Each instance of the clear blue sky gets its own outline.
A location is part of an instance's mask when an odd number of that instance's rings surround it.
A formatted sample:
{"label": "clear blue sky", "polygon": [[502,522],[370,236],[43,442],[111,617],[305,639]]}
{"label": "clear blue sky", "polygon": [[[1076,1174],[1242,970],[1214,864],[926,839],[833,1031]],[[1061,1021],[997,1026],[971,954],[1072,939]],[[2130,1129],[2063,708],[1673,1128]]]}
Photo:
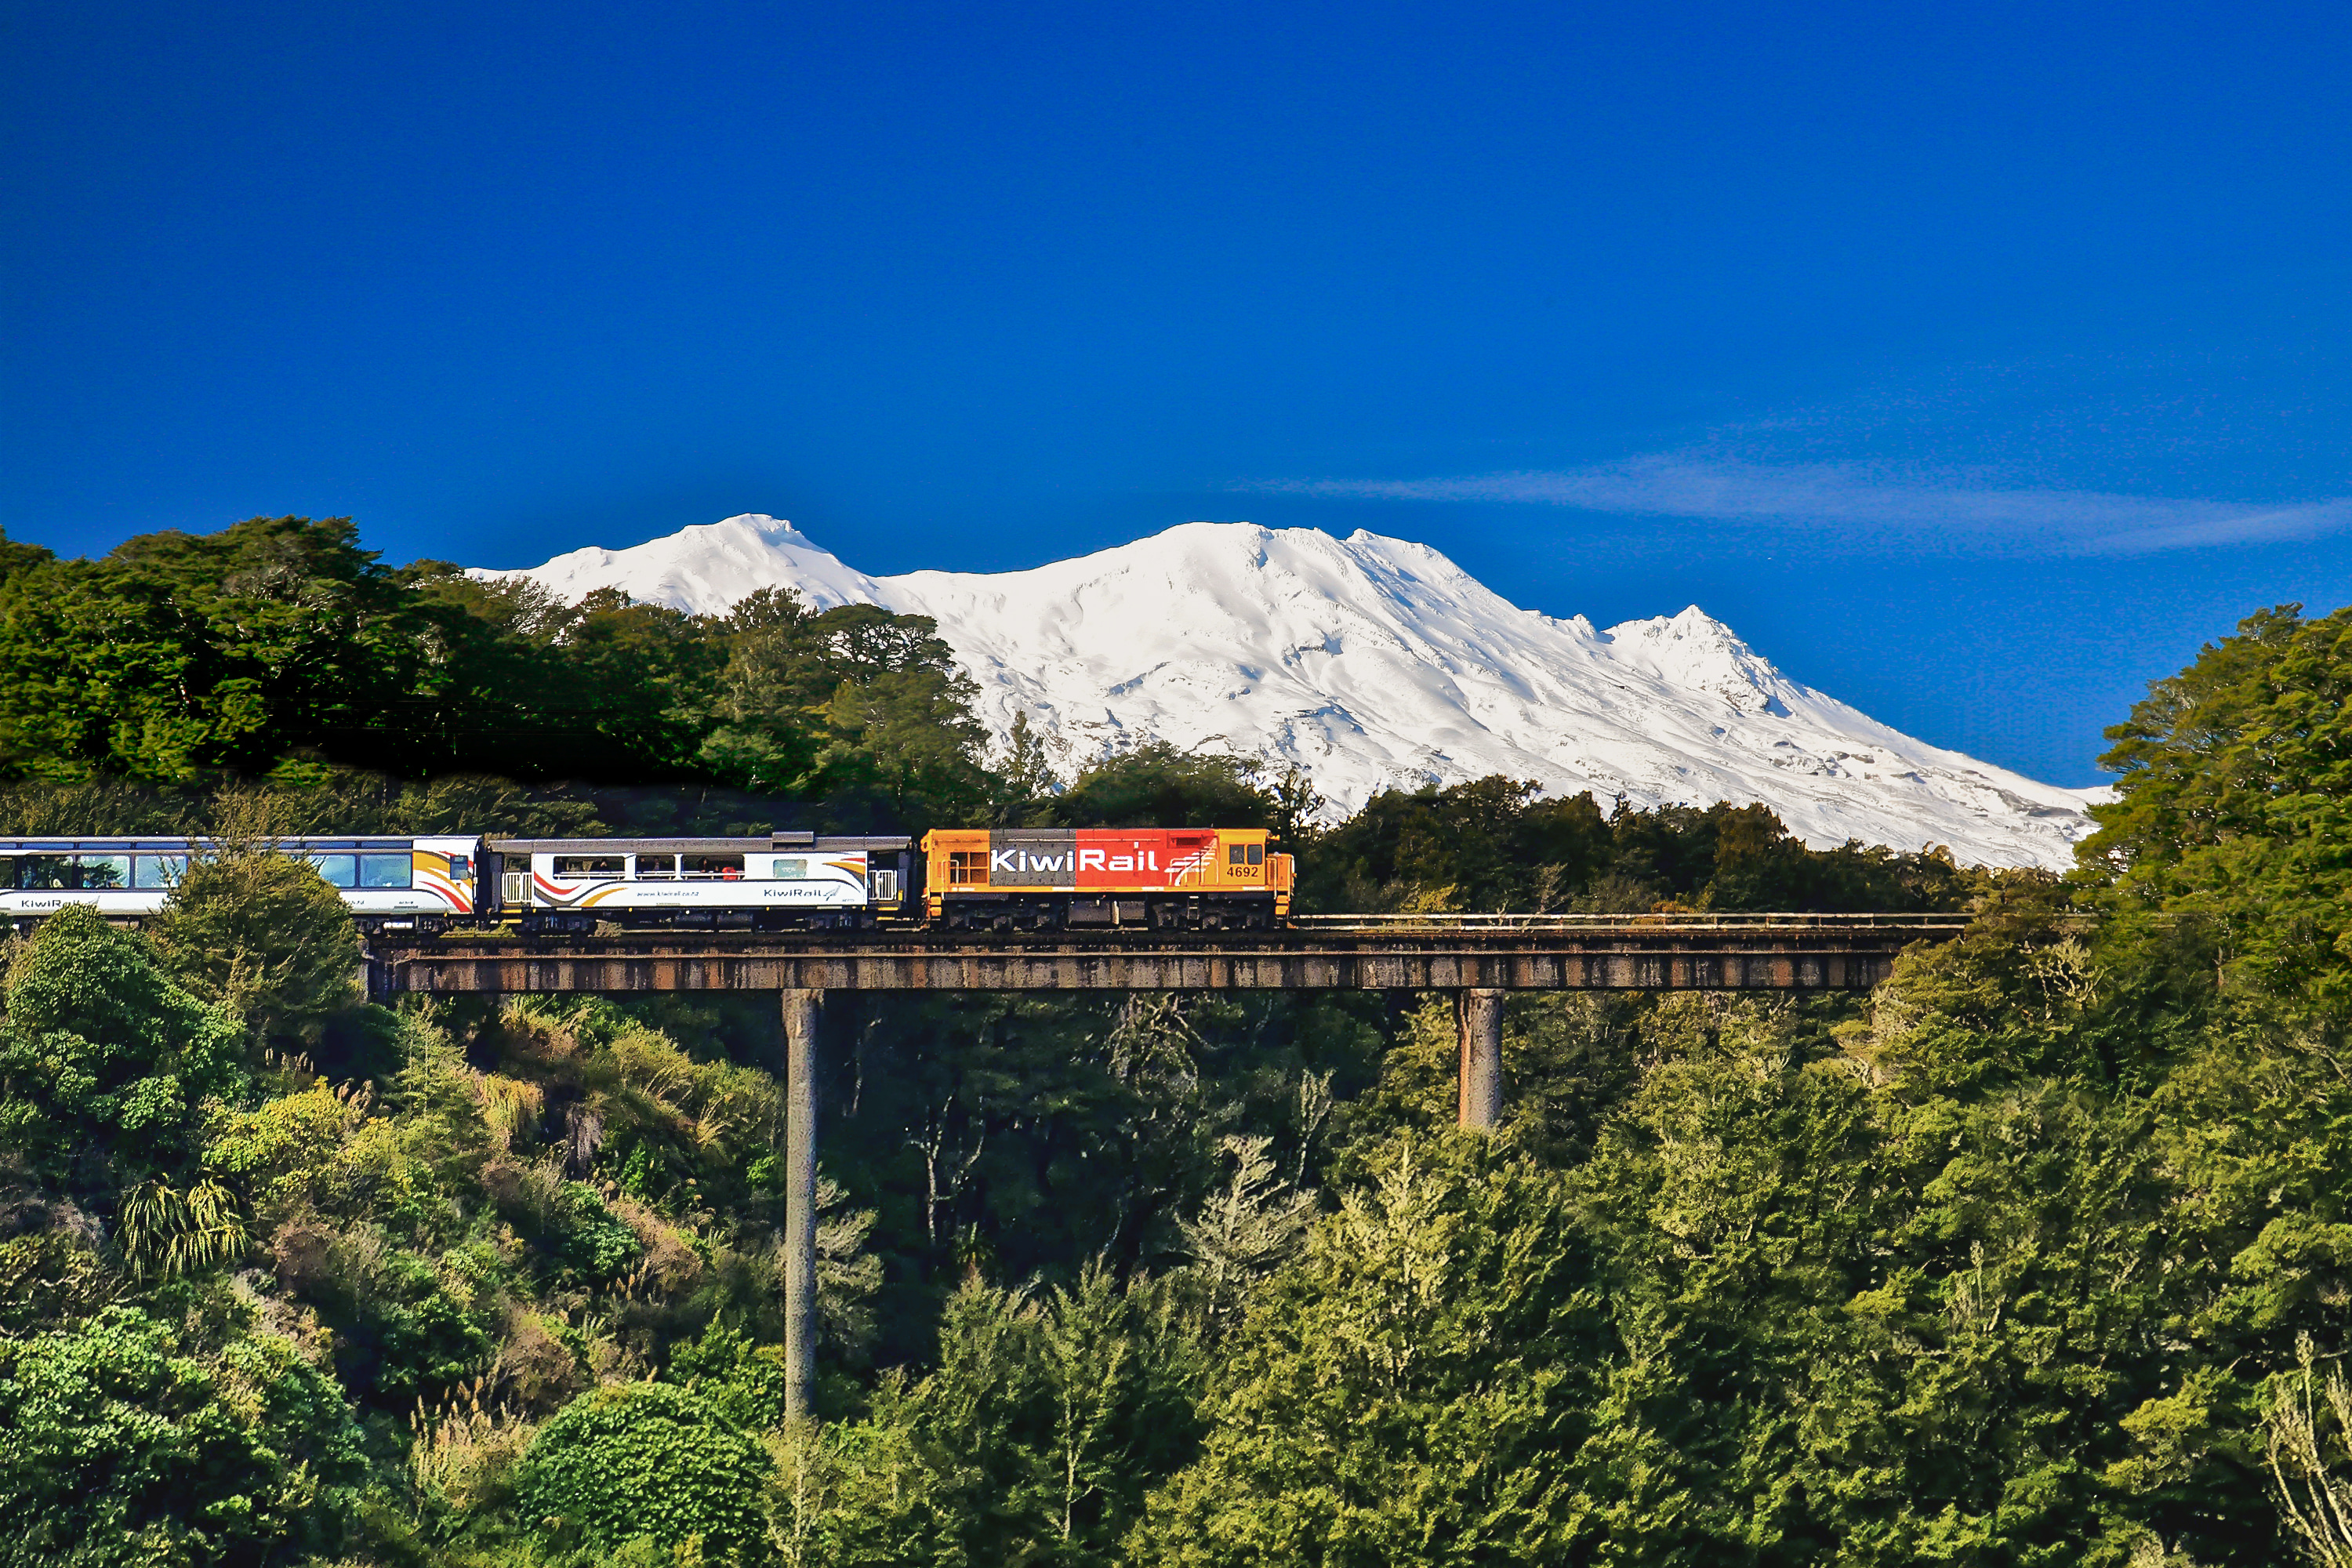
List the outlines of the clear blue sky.
{"label": "clear blue sky", "polygon": [[2352,602],[2351,7],[2317,5],[5,5],[0,32],[0,527],[72,553],[163,526],[208,530],[253,513],[352,514],[387,556],[510,565],[752,510],[786,516],[865,571],[1027,566],[1202,517],[1395,533],[1440,547],[1520,604],[1607,621],[1700,603],[1792,673],[1922,736],[2063,782],[2090,782],[2099,733],[2143,688],[2259,604]]}

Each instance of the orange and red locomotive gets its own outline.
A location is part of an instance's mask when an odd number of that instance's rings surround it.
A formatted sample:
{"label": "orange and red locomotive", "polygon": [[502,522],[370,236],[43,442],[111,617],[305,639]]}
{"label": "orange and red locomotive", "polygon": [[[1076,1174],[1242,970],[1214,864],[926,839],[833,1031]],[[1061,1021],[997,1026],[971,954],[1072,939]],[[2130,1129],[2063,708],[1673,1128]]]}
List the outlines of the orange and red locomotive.
{"label": "orange and red locomotive", "polygon": [[1100,829],[934,830],[922,838],[924,916],[927,923],[950,930],[1025,930],[1097,927],[1227,930],[1268,929],[1288,918],[1295,867],[1292,856],[1272,851],[1267,830],[1208,828]]}

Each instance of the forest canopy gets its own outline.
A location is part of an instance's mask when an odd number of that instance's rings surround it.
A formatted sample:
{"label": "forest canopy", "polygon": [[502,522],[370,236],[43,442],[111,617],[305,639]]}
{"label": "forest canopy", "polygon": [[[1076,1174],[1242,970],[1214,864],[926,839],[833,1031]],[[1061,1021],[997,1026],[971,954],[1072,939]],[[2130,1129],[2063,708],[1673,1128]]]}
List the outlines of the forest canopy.
{"label": "forest canopy", "polygon": [[[1869,995],[1521,994],[1505,1014],[1506,1126],[1454,1129],[1455,1020],[1444,996],[943,994],[835,998],[823,1035],[818,1418],[782,1417],[779,1020],[757,997],[527,997],[376,1008],[349,992],[349,925],[262,847],[190,882],[149,931],[68,910],[0,954],[0,1563],[523,1564],[1966,1564],[2193,1568],[2346,1561],[2352,1492],[2352,887],[2343,712],[2352,616],[2267,610],[2154,689],[2111,734],[2118,793],[2071,876],[1981,872],[1935,855],[1805,847],[1756,805],[1633,811],[1496,779],[1380,796],[1346,822],[1319,822],[1308,782],[1159,747],[1073,764],[1023,735],[991,753],[934,627],[767,596],[714,621],[604,599],[565,607],[436,568],[380,569],[344,526],[276,520],[74,563],[5,546],[7,815],[17,830],[634,824],[1263,822],[1292,839],[1308,903],[1353,910],[1966,909],[1959,940],[1911,950]],[[396,702],[447,712],[456,752],[407,752]],[[56,643],[74,625],[123,632],[110,658]]]}

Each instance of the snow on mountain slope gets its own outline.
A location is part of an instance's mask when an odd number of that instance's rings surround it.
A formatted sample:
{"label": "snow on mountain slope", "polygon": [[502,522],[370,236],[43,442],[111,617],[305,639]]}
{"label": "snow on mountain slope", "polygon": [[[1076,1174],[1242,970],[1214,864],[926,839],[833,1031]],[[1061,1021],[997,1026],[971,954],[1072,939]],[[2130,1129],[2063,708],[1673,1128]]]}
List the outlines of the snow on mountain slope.
{"label": "snow on mountain slope", "polygon": [[621,586],[638,598],[714,614],[763,585],[792,585],[819,606],[859,601],[931,616],[981,689],[980,713],[1001,738],[1020,710],[1063,750],[1066,768],[1150,738],[1300,765],[1338,811],[1352,811],[1377,791],[1500,773],[1637,805],[1765,801],[1809,844],[1830,847],[1852,837],[1906,849],[1940,843],[1974,863],[2063,867],[2091,826],[2082,808],[2098,794],[2048,785],[1906,736],[1786,676],[1698,608],[1599,631],[1581,616],[1560,620],[1513,606],[1430,547],[1360,531],[1343,541],[1312,530],[1192,522],[1130,544],[1023,572],[986,574],[926,571],[877,580],[851,569],[783,521],[744,515],[624,551],[576,551],[525,574],[569,600],[599,586]]}
{"label": "snow on mountain slope", "polygon": [[[699,614],[723,615],[737,602],[762,587],[792,587],[815,608],[829,608],[845,603],[881,603],[882,591],[876,581],[846,566],[783,521],[761,515],[742,515],[712,524],[689,526],[672,535],[618,551],[591,546],[560,555],[525,574],[570,604],[600,587],[621,586],[641,602],[657,603]],[[509,574],[476,570],[478,578]]]}

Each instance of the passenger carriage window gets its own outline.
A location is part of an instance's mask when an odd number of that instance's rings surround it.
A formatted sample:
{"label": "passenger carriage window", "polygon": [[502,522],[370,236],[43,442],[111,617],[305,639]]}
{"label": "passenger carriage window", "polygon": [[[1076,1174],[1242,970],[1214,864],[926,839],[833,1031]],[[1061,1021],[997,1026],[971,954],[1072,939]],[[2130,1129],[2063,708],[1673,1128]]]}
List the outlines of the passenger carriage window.
{"label": "passenger carriage window", "polygon": [[[572,856],[553,858],[553,875],[559,878],[619,878],[625,874],[625,859],[619,856]],[[654,874],[644,868],[646,863],[667,857],[640,857],[641,875]]]}
{"label": "passenger carriage window", "polygon": [[14,858],[0,858],[0,890],[12,889],[16,887],[16,863]]}
{"label": "passenger carriage window", "polygon": [[123,889],[131,885],[131,857],[127,855],[83,855],[76,857],[77,879],[79,887],[86,889]]}
{"label": "passenger carriage window", "polygon": [[676,877],[677,858],[675,855],[665,854],[659,855],[640,854],[635,857],[635,875],[639,879],[670,879]]}
{"label": "passenger carriage window", "polygon": [[187,857],[181,855],[141,855],[133,860],[133,886],[140,889],[168,889],[175,886],[185,871]]}
{"label": "passenger carriage window", "polygon": [[370,853],[360,856],[360,886],[370,889],[406,889],[410,887],[412,877],[412,858],[407,852],[395,853]]}
{"label": "passenger carriage window", "polygon": [[697,879],[740,879],[744,874],[744,858],[740,856],[690,855],[683,858],[682,878]]}
{"label": "passenger carriage window", "polygon": [[19,888],[27,890],[63,890],[74,886],[70,857],[59,855],[37,855],[25,857],[20,863]]}
{"label": "passenger carriage window", "polygon": [[337,889],[348,889],[357,886],[357,856],[348,853],[319,853],[305,857],[327,883]]}
{"label": "passenger carriage window", "polygon": [[778,879],[803,879],[808,877],[808,863],[805,858],[777,858],[772,861],[772,878]]}

